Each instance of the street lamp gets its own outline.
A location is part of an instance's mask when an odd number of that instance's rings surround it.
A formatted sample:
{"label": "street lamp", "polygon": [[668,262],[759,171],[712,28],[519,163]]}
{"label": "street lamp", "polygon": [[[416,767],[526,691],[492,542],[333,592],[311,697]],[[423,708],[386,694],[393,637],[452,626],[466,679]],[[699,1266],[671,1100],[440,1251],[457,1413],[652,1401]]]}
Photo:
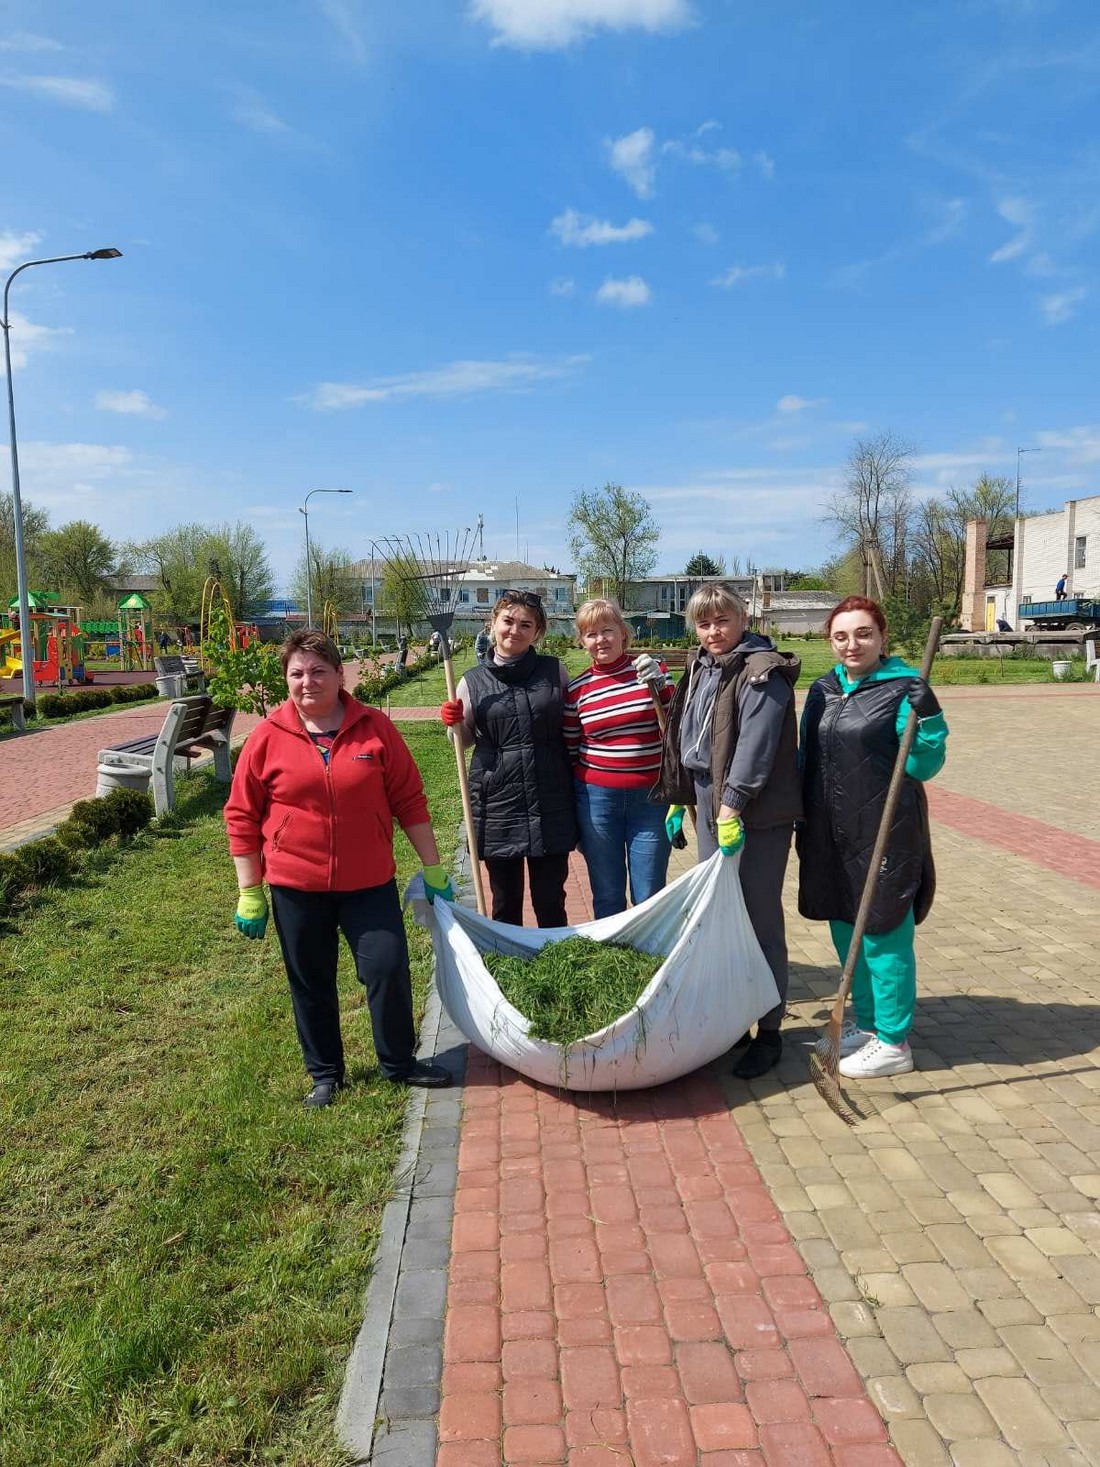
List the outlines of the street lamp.
{"label": "street lamp", "polygon": [[8,397],[14,533],[24,701],[33,707],[35,701],[33,643],[31,632],[29,597],[25,556],[10,342],[9,293],[13,281],[23,271],[34,266],[78,260],[99,260],[121,258],[121,251],[114,248],[102,248],[89,252],[24,262],[8,275],[4,289],[2,326],[4,341]]}
{"label": "street lamp", "polygon": [[1041,448],[1035,447],[1026,448],[1022,447],[1017,447],[1017,467],[1015,501],[1015,519],[1019,520],[1020,504],[1020,479],[1021,457],[1023,453],[1041,451]]}
{"label": "street lamp", "polygon": [[323,493],[336,494],[350,494],[355,492],[349,489],[316,489],[307,493],[303,506],[299,507],[299,511],[305,517],[305,532],[307,627],[313,627],[312,611],[310,544],[308,522],[308,501],[315,494]]}

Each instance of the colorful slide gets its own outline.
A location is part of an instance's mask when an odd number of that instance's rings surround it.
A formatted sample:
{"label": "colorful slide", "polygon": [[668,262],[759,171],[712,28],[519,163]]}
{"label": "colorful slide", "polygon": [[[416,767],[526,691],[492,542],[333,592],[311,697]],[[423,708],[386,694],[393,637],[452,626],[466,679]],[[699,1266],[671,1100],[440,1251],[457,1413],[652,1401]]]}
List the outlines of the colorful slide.
{"label": "colorful slide", "polygon": [[0,679],[18,677],[22,675],[22,661],[20,653],[20,632],[11,630],[0,630]]}

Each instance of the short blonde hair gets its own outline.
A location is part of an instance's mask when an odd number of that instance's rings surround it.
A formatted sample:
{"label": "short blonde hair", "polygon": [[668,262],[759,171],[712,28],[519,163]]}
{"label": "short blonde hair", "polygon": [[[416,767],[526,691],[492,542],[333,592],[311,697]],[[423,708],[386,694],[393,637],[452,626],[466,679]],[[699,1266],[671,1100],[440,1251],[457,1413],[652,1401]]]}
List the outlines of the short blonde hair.
{"label": "short blonde hair", "polygon": [[735,589],[726,582],[718,581],[708,583],[694,592],[688,602],[684,612],[685,620],[694,627],[702,619],[717,613],[747,615],[747,605]]}
{"label": "short blonde hair", "polygon": [[587,600],[578,608],[575,618],[578,644],[583,645],[582,641],[583,635],[605,622],[610,621],[616,624],[622,632],[624,651],[630,646],[632,635],[631,627],[626,623],[619,605],[614,599],[601,597]]}

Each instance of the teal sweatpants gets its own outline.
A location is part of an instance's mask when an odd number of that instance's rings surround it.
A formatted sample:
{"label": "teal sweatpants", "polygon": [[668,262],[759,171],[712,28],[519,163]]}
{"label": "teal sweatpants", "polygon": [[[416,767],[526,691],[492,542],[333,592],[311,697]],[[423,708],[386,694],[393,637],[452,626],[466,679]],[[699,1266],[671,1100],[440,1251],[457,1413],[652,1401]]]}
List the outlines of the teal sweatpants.
{"label": "teal sweatpants", "polygon": [[[912,908],[899,926],[886,933],[864,936],[853,976],[851,994],[857,1023],[861,1029],[872,1031],[885,1043],[899,1046],[905,1043],[913,1021],[916,998],[915,924]],[[846,961],[853,931],[852,924],[831,920],[829,924],[835,949],[842,964]]]}

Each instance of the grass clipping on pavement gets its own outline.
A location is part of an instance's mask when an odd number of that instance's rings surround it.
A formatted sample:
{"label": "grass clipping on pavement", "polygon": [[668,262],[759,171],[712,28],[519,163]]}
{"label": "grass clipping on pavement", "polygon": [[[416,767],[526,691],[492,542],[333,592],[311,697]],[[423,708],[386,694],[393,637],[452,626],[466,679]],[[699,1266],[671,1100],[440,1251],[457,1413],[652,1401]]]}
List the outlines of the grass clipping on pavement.
{"label": "grass clipping on pavement", "polygon": [[629,1012],[666,959],[622,944],[613,944],[579,936],[546,944],[532,959],[487,952],[482,959],[507,1000],[528,1020],[530,1037],[565,1046],[598,1032]]}

